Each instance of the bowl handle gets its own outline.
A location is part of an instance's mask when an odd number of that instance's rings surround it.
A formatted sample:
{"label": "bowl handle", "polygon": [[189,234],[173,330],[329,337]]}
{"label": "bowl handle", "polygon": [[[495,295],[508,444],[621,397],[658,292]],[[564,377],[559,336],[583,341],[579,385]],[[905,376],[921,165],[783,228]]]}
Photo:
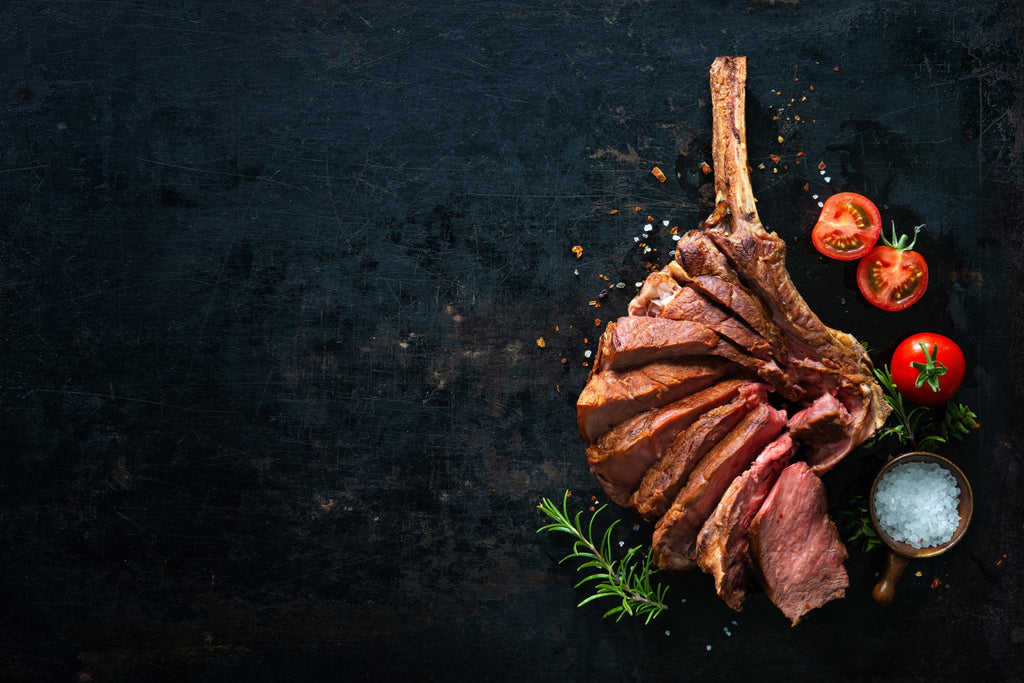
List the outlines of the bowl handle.
{"label": "bowl handle", "polygon": [[874,588],[872,594],[874,601],[881,606],[890,606],[894,600],[896,584],[909,562],[910,558],[889,550],[887,556],[884,570],[880,579]]}

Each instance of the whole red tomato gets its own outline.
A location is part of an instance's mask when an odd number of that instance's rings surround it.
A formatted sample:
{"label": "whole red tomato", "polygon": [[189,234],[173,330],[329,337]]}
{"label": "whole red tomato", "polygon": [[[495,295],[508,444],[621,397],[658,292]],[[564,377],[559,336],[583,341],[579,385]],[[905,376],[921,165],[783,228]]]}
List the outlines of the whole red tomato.
{"label": "whole red tomato", "polygon": [[891,372],[894,383],[903,396],[912,402],[923,405],[937,405],[950,399],[959,390],[965,375],[965,358],[959,346],[948,337],[935,333],[925,332],[912,335],[900,343],[894,352],[891,363]]}

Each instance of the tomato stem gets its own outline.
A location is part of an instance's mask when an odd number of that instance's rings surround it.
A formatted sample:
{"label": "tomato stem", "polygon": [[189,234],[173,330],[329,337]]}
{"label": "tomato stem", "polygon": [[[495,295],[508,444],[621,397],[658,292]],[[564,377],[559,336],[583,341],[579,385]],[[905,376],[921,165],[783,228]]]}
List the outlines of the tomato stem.
{"label": "tomato stem", "polygon": [[939,378],[947,373],[947,369],[942,363],[937,360],[938,344],[932,346],[931,353],[928,349],[927,344],[921,343],[917,346],[924,354],[926,361],[925,363],[917,362],[911,362],[911,367],[917,369],[919,373],[915,381],[915,387],[921,388],[926,382],[933,392],[938,392],[940,388]]}
{"label": "tomato stem", "polygon": [[900,252],[913,250],[920,230],[926,226],[923,224],[916,226],[912,238],[905,234],[897,236],[895,221],[892,221],[892,240],[890,241],[883,233],[882,238],[884,244]]}

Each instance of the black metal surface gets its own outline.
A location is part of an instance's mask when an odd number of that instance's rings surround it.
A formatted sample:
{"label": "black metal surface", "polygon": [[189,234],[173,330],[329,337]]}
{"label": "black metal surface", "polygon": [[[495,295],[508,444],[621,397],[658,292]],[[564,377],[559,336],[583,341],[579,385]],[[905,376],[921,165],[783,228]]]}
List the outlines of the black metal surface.
{"label": "black metal surface", "polygon": [[[324,3],[6,3],[0,45],[5,74],[0,125],[0,454],[1,676],[6,679],[330,679],[805,680],[1022,680],[1022,592],[1020,390],[1022,162],[1021,11],[1016,3],[816,2]],[[602,621],[597,605],[577,610],[572,568],[555,564],[568,544],[538,535],[537,501],[571,489],[584,507],[598,492],[575,433],[574,405],[600,325],[622,312],[649,264],[663,265],[672,246],[669,228],[698,224],[710,134],[708,67],[718,54],[748,54],[748,134],[754,187],[763,221],[787,240],[793,280],[825,322],[866,340],[882,359],[911,330],[934,329],[961,341],[971,367],[960,397],[979,412],[982,430],[943,451],[971,478],[977,501],[972,529],[947,556],[911,565],[889,610],[869,601],[881,554],[851,550],[849,594],[793,628],[760,593],[737,615],[720,602],[703,574],[669,578],[671,609],[650,626]],[[900,314],[877,312],[857,297],[850,266],[822,260],[808,246],[817,200],[842,189],[866,193],[903,228],[926,222],[919,246],[932,265],[932,283],[922,302]],[[885,453],[862,451],[825,477],[834,503],[866,488]],[[625,514],[624,543],[648,543],[651,529]]]}

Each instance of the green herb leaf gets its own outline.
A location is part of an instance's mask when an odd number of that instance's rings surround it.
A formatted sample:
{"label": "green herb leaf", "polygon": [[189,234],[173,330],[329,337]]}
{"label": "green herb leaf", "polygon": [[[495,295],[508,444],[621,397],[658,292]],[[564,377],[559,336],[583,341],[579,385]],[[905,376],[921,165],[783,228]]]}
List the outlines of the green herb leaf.
{"label": "green herb leaf", "polygon": [[875,376],[883,390],[883,397],[892,409],[889,419],[883,427],[871,441],[869,445],[873,445],[882,439],[894,436],[902,445],[911,447],[916,450],[932,450],[951,439],[962,440],[971,430],[979,427],[976,416],[969,406],[951,401],[946,401],[944,410],[939,414],[938,407],[918,406],[908,410],[904,403],[903,397],[894,383],[889,367],[885,365],[880,369],[875,369]]}
{"label": "green herb leaf", "polygon": [[882,541],[870,520],[870,515],[866,498],[862,495],[856,495],[849,498],[845,506],[837,512],[837,517],[848,541],[859,546],[863,552],[868,552],[883,545]]}
{"label": "green herb leaf", "polygon": [[632,547],[618,560],[612,559],[611,545],[612,531],[620,520],[616,520],[604,531],[599,544],[595,543],[593,531],[596,518],[607,506],[602,506],[594,512],[585,528],[581,523],[581,511],[571,518],[568,512],[568,500],[570,493],[566,490],[561,507],[544,497],[538,507],[552,522],[541,527],[538,531],[565,533],[575,538],[572,552],[563,558],[560,563],[570,559],[582,560],[576,571],[594,570],[578,582],[575,587],[591,584],[594,593],[577,604],[578,608],[600,598],[612,598],[620,601],[619,605],[610,608],[602,617],[616,616],[616,622],[626,615],[644,617],[646,625],[668,607],[664,600],[668,588],[662,585],[652,586],[650,577],[657,572],[651,565],[652,558],[649,551],[642,562],[636,558],[641,546]]}

